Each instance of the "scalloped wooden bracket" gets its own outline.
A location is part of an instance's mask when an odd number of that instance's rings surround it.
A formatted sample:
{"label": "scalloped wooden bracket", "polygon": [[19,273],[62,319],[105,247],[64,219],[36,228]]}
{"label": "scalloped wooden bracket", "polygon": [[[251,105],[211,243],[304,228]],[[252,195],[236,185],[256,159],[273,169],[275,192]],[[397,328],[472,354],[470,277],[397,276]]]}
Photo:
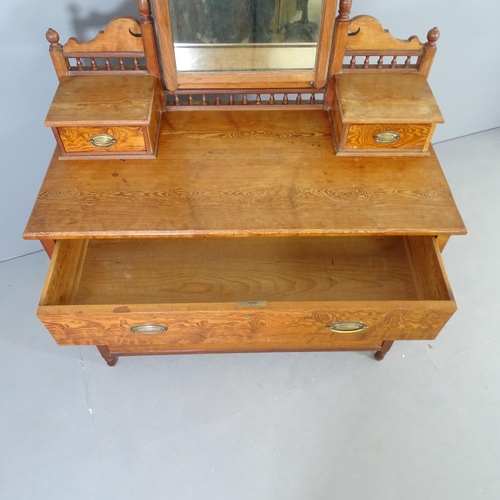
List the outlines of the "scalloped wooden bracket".
{"label": "scalloped wooden bracket", "polygon": [[81,42],[74,37],[70,38],[63,48],[65,57],[72,55],[95,52],[110,53],[131,53],[144,54],[144,47],[141,35],[141,27],[137,19],[130,17],[120,17],[110,22],[93,40],[85,42]]}
{"label": "scalloped wooden bracket", "polygon": [[373,52],[392,51],[419,52],[423,51],[423,45],[420,41],[417,36],[413,36],[406,40],[397,39],[390,34],[388,30],[384,29],[379,21],[371,16],[361,15],[351,19],[349,26],[349,34],[347,42],[347,51],[368,51]]}

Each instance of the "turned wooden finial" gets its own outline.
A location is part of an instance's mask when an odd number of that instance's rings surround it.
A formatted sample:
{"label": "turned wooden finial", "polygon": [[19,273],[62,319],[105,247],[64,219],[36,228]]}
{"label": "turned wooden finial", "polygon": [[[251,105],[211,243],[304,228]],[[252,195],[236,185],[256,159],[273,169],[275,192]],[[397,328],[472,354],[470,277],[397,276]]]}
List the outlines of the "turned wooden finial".
{"label": "turned wooden finial", "polygon": [[352,5],[352,0],[341,0],[340,3],[338,20],[341,21],[349,21],[349,16]]}
{"label": "turned wooden finial", "polygon": [[50,27],[46,33],[46,37],[47,41],[51,44],[50,50],[55,50],[60,46],[58,42],[60,38],[59,35],[56,31],[51,28]]}
{"label": "turned wooden finial", "polygon": [[436,27],[435,27],[429,31],[427,35],[427,41],[428,39],[427,45],[431,46],[435,46],[435,41],[436,43],[440,36],[440,30]]}
{"label": "turned wooden finial", "polygon": [[58,33],[50,27],[46,33],[46,39],[50,44],[49,49],[49,53],[55,69],[59,81],[68,74],[69,69],[69,65],[68,60],[64,57],[63,52],[63,46],[59,42],[60,37]]}
{"label": "turned wooden finial", "polygon": [[58,43],[60,38],[58,33],[54,30],[51,28],[49,28],[46,33],[46,38],[48,42],[53,43]]}
{"label": "turned wooden finial", "polygon": [[141,23],[143,24],[152,22],[151,9],[151,7],[150,0],[138,0],[138,8],[141,18]]}

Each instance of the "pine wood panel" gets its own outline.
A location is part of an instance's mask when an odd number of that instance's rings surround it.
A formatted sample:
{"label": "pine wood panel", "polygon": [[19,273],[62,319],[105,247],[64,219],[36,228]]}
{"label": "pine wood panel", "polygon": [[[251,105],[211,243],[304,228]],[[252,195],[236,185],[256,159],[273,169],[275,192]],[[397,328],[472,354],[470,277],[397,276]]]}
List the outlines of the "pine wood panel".
{"label": "pine wood panel", "polygon": [[[115,153],[121,151],[125,152],[146,151],[144,132],[143,127],[99,127],[57,127],[64,149],[68,153],[96,153],[101,154]],[[91,144],[90,139],[97,134],[108,134],[112,136],[116,139],[116,143],[112,146],[108,148],[97,148]]]}
{"label": "pine wood panel", "polygon": [[390,74],[373,72],[360,74],[350,73],[335,75],[335,85],[343,123],[367,124],[372,123],[395,123],[406,124],[413,123],[417,124],[442,123],[444,120],[436,101],[424,75],[416,74]]}
{"label": "pine wood panel", "polygon": [[[407,149],[419,151],[424,151],[432,128],[431,124],[424,125],[414,124],[403,125],[399,124],[380,124],[358,125],[350,124],[348,130],[345,148],[347,149],[376,150]],[[379,133],[385,131],[393,131],[399,134],[400,138],[398,141],[392,144],[380,144],[375,141],[374,137]]]}
{"label": "pine wood panel", "polygon": [[[403,238],[371,237],[275,238],[253,238],[167,239],[105,240],[90,240],[84,270],[74,304],[107,304],[111,296],[116,303],[195,303],[253,301],[320,301],[343,300],[416,300],[417,296]],[[62,246],[73,244],[63,241]]]}
{"label": "pine wood panel", "polygon": [[[456,309],[454,302],[434,301],[425,303],[397,301],[378,302],[353,303],[346,302],[316,303],[295,303],[292,310],[288,304],[275,303],[273,307],[255,311],[250,308],[244,311],[220,310],[219,304],[211,304],[211,308],[202,311],[183,309],[168,311],[169,305],[155,305],[156,312],[113,312],[113,310],[123,311],[127,307],[117,305],[113,308],[102,306],[65,306],[59,314],[47,306],[39,306],[37,314],[59,345],[93,345],[110,344],[130,346],[169,345],[174,349],[202,349],[247,350],[258,345],[271,350],[324,349],[341,345],[349,346],[357,342],[376,344],[384,340],[418,340],[435,338]],[[356,333],[332,333],[326,326],[335,321],[363,321],[369,328]],[[161,324],[168,327],[168,332],[151,335],[131,333],[131,326],[145,324]]]}
{"label": "pine wood panel", "polygon": [[53,127],[62,126],[131,125],[146,125],[150,122],[155,98],[156,87],[158,83],[155,77],[147,75],[96,75],[83,78],[67,77],[63,78],[59,85],[46,118],[45,126]]}
{"label": "pine wood panel", "polygon": [[92,52],[96,53],[101,52],[113,52],[117,53],[132,52],[144,54],[143,42],[141,37],[133,36],[133,34],[141,34],[141,27],[136,19],[129,17],[120,17],[110,22],[103,31],[100,31],[98,35],[92,40],[87,42],[81,42],[75,38],[70,38],[63,48],[65,56],[69,56]]}
{"label": "pine wood panel", "polygon": [[406,40],[397,39],[390,34],[388,30],[384,29],[378,20],[371,16],[361,15],[351,19],[349,29],[351,33],[357,33],[347,38],[347,51],[354,51],[382,51],[400,51],[404,53],[418,52],[423,53],[423,45],[415,35]]}
{"label": "pine wood panel", "polygon": [[462,234],[466,231],[438,161],[432,149],[430,157],[344,158],[335,156],[327,113],[319,110],[266,111],[260,109],[241,112],[222,111],[216,112],[163,113],[157,160],[95,161],[52,160],[37,199],[24,236],[29,239],[97,237],[101,238],[132,237],[241,235],[430,234]]}

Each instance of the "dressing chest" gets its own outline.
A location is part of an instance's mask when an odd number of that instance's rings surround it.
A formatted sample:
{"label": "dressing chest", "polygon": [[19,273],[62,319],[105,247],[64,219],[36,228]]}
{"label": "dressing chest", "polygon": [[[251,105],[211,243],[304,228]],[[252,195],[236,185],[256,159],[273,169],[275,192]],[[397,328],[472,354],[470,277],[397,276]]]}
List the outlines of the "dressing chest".
{"label": "dressing chest", "polygon": [[[89,109],[96,109],[96,123],[83,124],[95,133],[73,129],[83,150],[67,154],[60,136],[23,237],[41,240],[51,260],[37,314],[59,345],[96,345],[111,367],[120,356],[148,354],[350,350],[374,351],[380,361],[395,340],[434,339],[457,308],[440,255],[449,237],[467,232],[429,139],[432,129],[441,120],[437,103],[425,137],[413,148],[388,148],[382,153],[375,147],[339,155],[343,129],[338,82],[400,79],[402,89],[411,78],[426,87],[439,33],[431,29],[427,42],[395,39],[370,16],[349,17],[351,1],[318,0],[320,19],[317,24],[307,17],[307,8],[293,13],[274,1],[274,16],[253,26],[248,12],[240,40],[234,30],[225,34],[205,26],[203,33],[181,31],[175,13],[183,3],[161,0],[155,2],[156,30],[149,0],[138,0],[140,19],[118,18],[91,42],[70,41],[62,46],[55,30],[48,31],[51,58],[61,83],[53,107],[67,84],[84,89]],[[131,80],[139,102],[149,103],[152,111],[142,125],[131,123],[124,111],[119,127],[143,127],[144,154],[113,152],[114,126],[103,125],[110,102],[89,87],[112,78],[114,102],[125,103]],[[405,109],[399,110],[398,142],[409,143],[404,130],[414,133],[417,110],[408,108],[408,126],[404,128]],[[71,95],[68,122],[82,110],[77,91]],[[314,35],[314,42],[288,42],[287,37],[309,31]],[[367,136],[393,133],[393,122],[376,121],[384,126]],[[279,20],[285,15],[296,15],[297,21],[286,25]],[[48,120],[47,125],[58,128],[62,123]],[[96,133],[110,137],[91,140]],[[220,43],[224,34],[231,42]]]}

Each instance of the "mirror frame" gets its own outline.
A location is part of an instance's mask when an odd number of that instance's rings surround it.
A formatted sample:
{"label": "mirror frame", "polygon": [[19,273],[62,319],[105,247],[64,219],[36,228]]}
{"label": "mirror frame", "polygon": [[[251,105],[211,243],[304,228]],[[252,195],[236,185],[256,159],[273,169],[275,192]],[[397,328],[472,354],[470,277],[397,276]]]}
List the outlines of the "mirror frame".
{"label": "mirror frame", "polygon": [[227,71],[201,72],[178,72],[176,67],[174,47],[168,4],[168,0],[153,0],[158,40],[160,49],[164,80],[167,91],[173,92],[185,89],[195,89],[199,90],[239,88],[246,89],[272,89],[276,88],[311,89],[323,89],[326,83],[328,68],[332,46],[335,17],[338,0],[323,0],[322,14],[314,69],[309,70]]}

